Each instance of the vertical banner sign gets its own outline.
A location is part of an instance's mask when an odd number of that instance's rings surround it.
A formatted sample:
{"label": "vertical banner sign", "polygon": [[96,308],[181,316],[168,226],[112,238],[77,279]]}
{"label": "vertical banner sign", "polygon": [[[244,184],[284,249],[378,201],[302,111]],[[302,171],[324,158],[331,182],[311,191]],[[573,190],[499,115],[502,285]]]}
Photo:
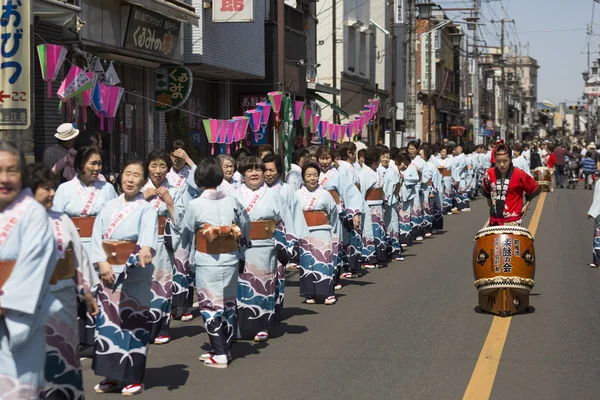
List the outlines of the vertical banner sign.
{"label": "vertical banner sign", "polygon": [[254,22],[254,0],[213,0],[212,6],[213,14],[213,22]]}
{"label": "vertical banner sign", "polygon": [[24,130],[29,128],[31,123],[31,68],[30,64],[31,54],[30,0],[0,0],[1,7],[0,32],[0,130]]}
{"label": "vertical banner sign", "polygon": [[191,71],[185,67],[177,67],[169,69],[160,69],[155,72],[155,81],[156,111],[163,112],[168,112],[181,107],[187,100],[192,90],[193,76]]}
{"label": "vertical banner sign", "polygon": [[[422,36],[421,45],[421,86],[422,90],[436,90],[436,65],[435,61],[436,39],[436,32],[431,32]],[[431,74],[431,89],[429,86],[429,77]]]}
{"label": "vertical banner sign", "polygon": [[292,99],[288,96],[283,96],[282,103],[283,127],[283,134],[282,134],[284,150],[284,171],[286,174],[290,171],[291,165],[293,147],[294,129],[294,124],[293,103]]}
{"label": "vertical banner sign", "polygon": [[394,0],[395,18],[395,23],[398,24],[404,24],[405,18],[405,0]]}

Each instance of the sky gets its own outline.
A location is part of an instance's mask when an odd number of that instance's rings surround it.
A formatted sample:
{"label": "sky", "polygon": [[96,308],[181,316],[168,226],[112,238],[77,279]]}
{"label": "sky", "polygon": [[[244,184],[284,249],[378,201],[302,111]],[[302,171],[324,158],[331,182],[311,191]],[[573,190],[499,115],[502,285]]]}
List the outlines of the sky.
{"label": "sky", "polygon": [[[489,21],[503,19],[515,19],[515,25],[506,24],[507,42],[513,45],[521,43],[521,54],[530,56],[536,59],[540,67],[538,74],[538,102],[548,99],[555,103],[564,102],[575,103],[582,98],[584,82],[581,73],[587,69],[587,40],[586,27],[592,20],[593,0],[480,0],[482,20],[481,32],[488,45],[500,45],[500,24],[493,24]],[[594,15],[598,24],[594,26],[594,35],[591,42],[591,60],[599,59],[598,46],[600,35],[600,4],[596,3]],[[472,7],[473,0],[432,0],[445,8]]]}

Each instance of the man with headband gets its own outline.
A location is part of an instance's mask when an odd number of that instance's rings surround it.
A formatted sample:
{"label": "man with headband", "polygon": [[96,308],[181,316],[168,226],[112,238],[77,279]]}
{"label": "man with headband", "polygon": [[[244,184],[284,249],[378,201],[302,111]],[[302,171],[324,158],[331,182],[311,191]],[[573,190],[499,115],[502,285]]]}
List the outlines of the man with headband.
{"label": "man with headband", "polygon": [[[481,190],[482,195],[487,198],[490,209],[490,226],[505,225],[521,225],[522,218],[526,215],[530,202],[542,192],[535,180],[522,170],[513,166],[511,159],[512,151],[502,140],[497,143],[493,152],[493,156],[495,160],[495,167],[487,169],[483,179]],[[523,196],[526,200],[523,205]]]}

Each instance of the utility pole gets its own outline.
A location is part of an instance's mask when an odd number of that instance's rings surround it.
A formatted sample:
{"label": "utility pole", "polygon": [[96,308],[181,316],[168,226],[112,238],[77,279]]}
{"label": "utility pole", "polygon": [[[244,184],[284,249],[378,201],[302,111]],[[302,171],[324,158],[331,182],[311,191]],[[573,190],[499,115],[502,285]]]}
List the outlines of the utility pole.
{"label": "utility pole", "polygon": [[432,142],[432,135],[433,95],[432,78],[433,68],[435,68],[432,51],[432,39],[435,32],[431,30],[432,25],[431,20],[427,29],[431,31],[424,36],[422,40],[425,39],[427,40],[427,55],[426,60],[428,60],[426,67],[427,69],[427,101],[428,105],[427,114],[427,142],[430,143]]}
{"label": "utility pole", "polygon": [[[483,144],[483,138],[479,135],[480,123],[480,91],[479,87],[478,50],[478,25],[476,23],[474,32],[473,57],[473,128],[474,140],[475,144]],[[474,0],[474,11],[475,23],[477,22],[479,11],[479,0]]]}
{"label": "utility pole", "polygon": [[[406,71],[406,93],[405,116],[405,130],[408,136],[416,137],[416,110],[417,92],[416,88],[417,84],[416,73],[416,23],[415,0],[407,0],[407,15],[406,22],[407,32],[405,45],[406,45],[407,62]],[[401,145],[405,144],[402,141]]]}
{"label": "utility pole", "polygon": [[396,10],[394,10],[394,0],[388,0],[389,26],[389,57],[390,89],[391,109],[392,111],[390,117],[390,147],[396,147],[396,116],[397,112],[396,95],[396,81],[395,66],[396,62],[395,57],[395,37],[394,30]]}
{"label": "utility pole", "polygon": [[[332,25],[332,69],[333,67],[332,80],[333,88],[337,88],[337,49],[336,51],[337,43],[337,11],[336,13],[337,5],[337,1],[333,0],[332,15],[333,20]],[[334,108],[333,111],[333,122],[338,124],[338,115]],[[337,97],[334,93],[333,98],[333,104],[337,104]]]}
{"label": "utility pole", "polygon": [[[278,60],[278,79],[281,84],[281,90],[283,91],[287,90],[285,78],[285,4],[283,0],[277,0],[277,28]],[[280,157],[284,158],[283,134],[284,124],[280,124],[277,134],[278,153]]]}
{"label": "utility pole", "polygon": [[502,120],[501,135],[501,139],[506,141],[506,133],[508,129],[508,115],[507,111],[508,107],[506,100],[507,84],[505,74],[505,61],[504,57],[505,35],[505,23],[511,23],[515,20],[507,20],[503,19],[499,21],[492,21],[492,23],[501,23],[501,80],[500,84],[501,92],[501,116]]}

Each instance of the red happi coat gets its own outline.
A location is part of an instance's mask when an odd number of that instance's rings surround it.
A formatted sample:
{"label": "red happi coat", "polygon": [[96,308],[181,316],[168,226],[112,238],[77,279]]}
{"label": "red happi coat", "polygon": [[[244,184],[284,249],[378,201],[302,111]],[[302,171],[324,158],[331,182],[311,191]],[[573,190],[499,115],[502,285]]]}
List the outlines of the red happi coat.
{"label": "red happi coat", "polygon": [[499,225],[520,220],[523,203],[523,195],[529,201],[539,194],[539,188],[537,182],[525,172],[511,165],[506,177],[502,180],[500,172],[497,168],[489,168],[484,175],[481,191],[484,196],[491,199],[493,204],[499,201],[505,201],[504,205],[503,216],[492,215],[492,210],[490,213],[490,225]]}

